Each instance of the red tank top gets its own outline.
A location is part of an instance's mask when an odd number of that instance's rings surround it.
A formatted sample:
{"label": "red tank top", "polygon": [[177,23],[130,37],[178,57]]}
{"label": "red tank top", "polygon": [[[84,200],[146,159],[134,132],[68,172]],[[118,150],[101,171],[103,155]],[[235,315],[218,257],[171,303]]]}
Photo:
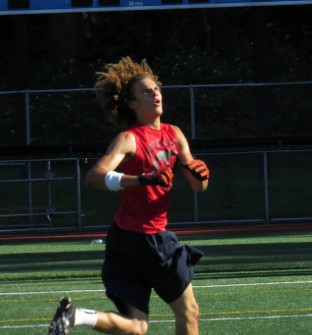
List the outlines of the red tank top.
{"label": "red tank top", "polygon": [[[170,187],[166,188],[156,185],[141,185],[137,186],[129,187],[121,191],[121,207],[115,215],[115,222],[121,229],[149,234],[153,234],[165,230],[167,225],[167,215],[169,203]],[[122,163],[121,170],[124,174],[133,175],[139,175],[142,173],[149,173],[169,166],[173,168],[176,162],[179,151],[179,147],[176,133],[172,125],[162,123],[159,131],[143,125],[139,125],[131,127],[127,131],[134,135],[136,143],[136,153],[129,161]]]}

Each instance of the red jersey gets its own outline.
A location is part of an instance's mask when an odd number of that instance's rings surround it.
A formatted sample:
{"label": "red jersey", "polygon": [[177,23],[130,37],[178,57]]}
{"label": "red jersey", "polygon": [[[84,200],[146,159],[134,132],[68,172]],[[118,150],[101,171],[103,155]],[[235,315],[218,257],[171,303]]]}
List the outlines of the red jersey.
{"label": "red jersey", "polygon": [[[168,222],[167,217],[169,202],[170,191],[171,187],[164,187],[156,185],[139,185],[126,188],[121,191],[121,207],[115,215],[115,222],[123,230],[133,231],[148,234],[153,234],[165,230]],[[151,173],[169,166],[173,169],[176,162],[179,151],[178,138],[172,125],[161,123],[161,130],[156,130],[144,125],[137,125],[130,128],[127,131],[134,135],[136,144],[136,153],[129,161],[122,163],[121,168],[122,173],[130,175],[139,175],[142,173]]]}

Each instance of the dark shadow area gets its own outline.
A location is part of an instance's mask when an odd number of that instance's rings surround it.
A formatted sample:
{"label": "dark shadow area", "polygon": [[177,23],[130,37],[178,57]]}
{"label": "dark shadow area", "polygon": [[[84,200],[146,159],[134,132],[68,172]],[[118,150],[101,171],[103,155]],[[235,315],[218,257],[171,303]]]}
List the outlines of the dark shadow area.
{"label": "dark shadow area", "polygon": [[[204,252],[204,256],[195,268],[196,278],[206,279],[213,278],[230,278],[310,275],[312,274],[312,242],[306,242],[291,241],[292,235],[289,235],[289,242],[262,242],[258,243],[253,239],[248,240],[246,235],[246,243],[236,243],[233,239],[238,237],[228,236],[224,245],[215,245],[216,241],[215,237],[211,240],[203,241],[203,237],[196,236],[192,237],[195,246]],[[34,248],[29,252],[16,254],[12,252],[0,255],[2,283],[6,278],[6,272],[10,278],[19,281],[25,273],[25,278],[36,277],[40,276],[40,272],[47,279],[59,276],[66,278],[72,270],[78,272],[73,276],[89,277],[94,275],[94,271],[100,272],[104,256],[105,244],[100,249],[92,250],[55,251],[47,244],[47,251],[41,252],[35,252],[35,241]],[[179,243],[186,244],[190,241],[190,237],[181,237]],[[22,247],[16,242],[12,244],[18,248]]]}
{"label": "dark shadow area", "polygon": [[205,255],[199,263],[196,269],[196,274],[197,278],[231,278],[271,276],[308,275],[312,274],[312,242],[291,243],[271,243],[226,245],[214,246],[200,245],[196,246],[203,251]]}
{"label": "dark shadow area", "polygon": [[7,271],[17,273],[21,272],[42,271],[49,271],[53,272],[69,270],[83,270],[100,269],[100,265],[104,255],[103,251],[96,250],[98,251],[87,251],[59,252],[55,252],[16,254],[10,254],[0,255],[1,271],[3,273]]}

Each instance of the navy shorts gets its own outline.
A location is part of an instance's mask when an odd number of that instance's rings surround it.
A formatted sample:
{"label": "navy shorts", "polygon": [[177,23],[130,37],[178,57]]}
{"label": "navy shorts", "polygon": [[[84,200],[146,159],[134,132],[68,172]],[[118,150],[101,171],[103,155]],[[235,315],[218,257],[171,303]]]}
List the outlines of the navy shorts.
{"label": "navy shorts", "polygon": [[194,270],[194,266],[204,254],[199,249],[186,245],[179,244],[176,235],[170,231],[162,232],[155,234],[145,234],[121,230],[114,224],[109,229],[106,241],[105,259],[102,271],[102,277],[106,290],[107,296],[114,302],[120,313],[127,315],[126,304],[129,304],[148,314],[149,312],[149,302],[152,288],[166,303],[171,303],[180,297],[193,278]]}

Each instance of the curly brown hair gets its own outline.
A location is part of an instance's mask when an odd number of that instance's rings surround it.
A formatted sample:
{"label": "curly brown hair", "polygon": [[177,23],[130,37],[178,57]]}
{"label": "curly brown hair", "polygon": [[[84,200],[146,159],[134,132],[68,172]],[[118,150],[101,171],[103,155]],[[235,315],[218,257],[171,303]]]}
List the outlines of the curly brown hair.
{"label": "curly brown hair", "polygon": [[132,93],[133,84],[147,77],[153,79],[158,85],[162,84],[158,81],[158,77],[154,74],[144,58],[140,63],[136,63],[129,57],[122,57],[118,63],[114,64],[107,64],[102,72],[97,73],[98,77],[94,88],[98,88],[96,96],[98,101],[104,112],[105,118],[116,126],[122,128],[126,128],[135,123],[136,119],[135,113],[129,106],[129,101],[136,100]]}

